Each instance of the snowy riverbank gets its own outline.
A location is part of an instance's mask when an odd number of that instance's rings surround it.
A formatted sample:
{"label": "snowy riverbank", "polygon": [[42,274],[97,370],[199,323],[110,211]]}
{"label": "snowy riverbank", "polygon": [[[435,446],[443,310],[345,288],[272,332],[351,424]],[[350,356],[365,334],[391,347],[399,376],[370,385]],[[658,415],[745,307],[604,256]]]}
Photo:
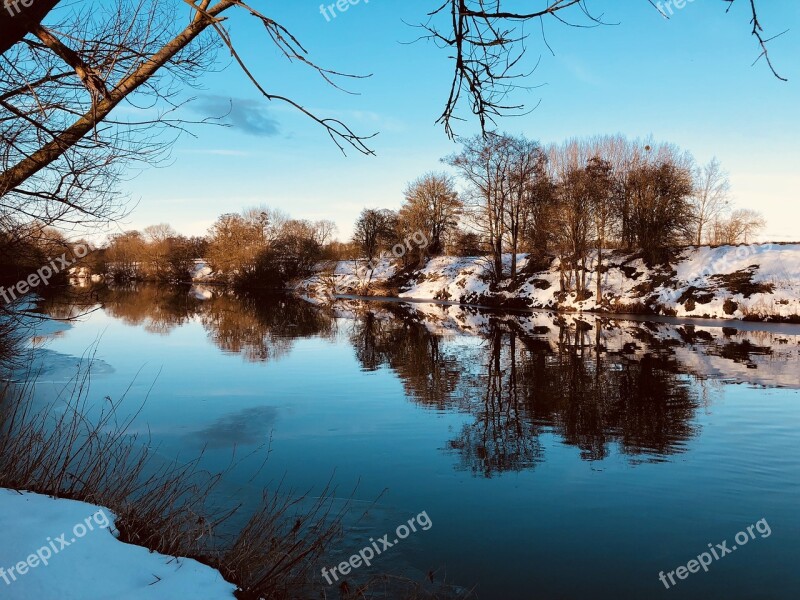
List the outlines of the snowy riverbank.
{"label": "snowy riverbank", "polygon": [[67,600],[171,600],[177,598],[191,598],[195,600],[211,600],[234,599],[235,586],[225,581],[219,572],[194,560],[164,556],[142,547],[121,543],[113,534],[114,514],[109,510],[85,503],[0,488],[0,597],[9,599],[56,598]]}
{"label": "snowy riverbank", "polygon": [[[295,291],[311,299],[324,302],[335,294],[393,295],[400,298],[423,300],[446,300],[460,303],[512,308],[541,308],[572,312],[638,313],[688,317],[793,322],[800,322],[800,244],[689,247],[678,250],[669,263],[648,267],[640,256],[612,251],[604,261],[601,279],[603,301],[599,304],[595,296],[596,272],[590,261],[585,284],[592,297],[580,300],[575,293],[561,293],[559,262],[554,259],[547,270],[536,270],[529,265],[527,255],[518,255],[519,274],[516,280],[505,279],[499,286],[491,284],[489,260],[485,257],[435,257],[422,268],[409,273],[400,273],[400,266],[384,259],[373,272],[367,272],[361,263],[350,261],[338,263],[332,272],[318,274],[299,283]],[[510,271],[511,256],[506,255],[506,272]]]}

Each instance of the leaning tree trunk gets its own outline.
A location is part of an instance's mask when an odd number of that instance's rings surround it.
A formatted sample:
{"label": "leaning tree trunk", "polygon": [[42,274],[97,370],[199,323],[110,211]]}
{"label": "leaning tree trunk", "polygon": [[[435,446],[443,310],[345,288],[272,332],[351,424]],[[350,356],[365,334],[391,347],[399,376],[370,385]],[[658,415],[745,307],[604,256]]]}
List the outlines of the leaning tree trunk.
{"label": "leaning tree trunk", "polygon": [[39,26],[48,13],[58,4],[61,0],[35,0],[27,7],[23,5],[22,0],[3,0],[0,4],[0,54],[3,54],[20,41],[29,33]]}
{"label": "leaning tree trunk", "polygon": [[0,197],[13,190],[22,183],[58,159],[108,116],[112,110],[130,94],[144,84],[161,68],[213,23],[214,17],[230,5],[233,0],[229,0],[221,3],[204,15],[194,20],[180,33],[153,55],[142,60],[138,68],[127,76],[100,101],[71,125],[57,134],[53,140],[45,144],[35,152],[0,174]]}

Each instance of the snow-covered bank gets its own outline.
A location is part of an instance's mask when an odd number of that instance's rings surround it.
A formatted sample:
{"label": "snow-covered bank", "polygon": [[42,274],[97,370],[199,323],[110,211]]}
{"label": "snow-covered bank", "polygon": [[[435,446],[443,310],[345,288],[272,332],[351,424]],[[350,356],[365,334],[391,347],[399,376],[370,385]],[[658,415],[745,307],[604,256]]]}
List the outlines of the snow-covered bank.
{"label": "snow-covered bank", "polygon": [[234,598],[235,586],[225,581],[219,572],[194,560],[164,556],[142,547],[121,543],[112,535],[114,514],[106,509],[85,503],[4,489],[0,489],[0,597],[17,600],[57,598],[61,600],[172,600],[176,598],[191,598],[195,600],[217,600]]}
{"label": "snow-covered bank", "polygon": [[[385,293],[393,288],[397,297],[411,299],[448,300],[462,303],[514,308],[542,308],[574,312],[643,313],[688,317],[800,322],[800,244],[780,245],[766,244],[748,246],[690,247],[677,250],[670,263],[649,267],[639,255],[611,251],[604,260],[601,280],[603,299],[600,303],[595,296],[596,272],[591,260],[586,275],[586,286],[591,297],[580,300],[575,292],[561,292],[559,262],[554,259],[547,270],[537,270],[528,265],[528,255],[518,255],[519,274],[515,281],[506,278],[500,285],[492,285],[490,274],[491,266],[487,257],[436,257],[414,272],[401,274],[399,267],[384,260],[372,274],[365,272],[364,267],[351,261],[339,263],[332,274],[316,274],[297,285],[297,292],[309,298],[319,300],[329,298],[335,293]],[[510,269],[511,256],[505,256],[506,274]]]}

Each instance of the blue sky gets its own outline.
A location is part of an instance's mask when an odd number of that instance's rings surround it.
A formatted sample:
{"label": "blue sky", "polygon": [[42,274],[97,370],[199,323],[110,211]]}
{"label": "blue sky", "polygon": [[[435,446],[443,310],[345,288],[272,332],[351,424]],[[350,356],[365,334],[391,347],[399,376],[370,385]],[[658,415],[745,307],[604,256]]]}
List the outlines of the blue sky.
{"label": "blue sky", "polygon": [[[406,23],[418,23],[437,1],[363,0],[329,22],[320,13],[319,1],[270,2],[264,10],[297,35],[317,62],[329,68],[373,77],[343,83],[358,96],[336,91],[303,65],[290,64],[276,53],[257,22],[242,15],[229,23],[234,39],[253,72],[271,92],[289,96],[320,115],[341,118],[360,134],[380,133],[371,143],[378,156],[369,158],[352,151],[344,158],[321,128],[285,105],[265,101],[222,51],[218,71],[204,76],[191,94],[198,98],[189,116],[230,113],[231,128],[197,127],[177,142],[169,167],[145,170],[123,184],[130,197],[132,212],[120,227],[130,229],[167,221],[184,234],[203,234],[219,214],[263,203],[283,210],[297,218],[336,220],[341,238],[349,237],[353,223],[363,206],[398,208],[407,182],[430,170],[442,170],[441,158],[459,149],[435,122],[442,110],[452,73],[447,53],[424,41],[411,44],[420,33]],[[518,94],[519,101],[538,108],[527,116],[502,119],[497,128],[549,143],[575,136],[620,133],[633,137],[651,135],[690,150],[701,163],[716,155],[730,173],[736,204],[761,210],[768,219],[767,237],[779,239],[799,238],[800,130],[796,107],[800,106],[800,3],[793,1],[761,1],[761,17],[769,35],[791,30],[772,44],[772,58],[789,83],[777,81],[762,62],[750,67],[759,52],[750,32],[748,2],[738,0],[727,15],[722,0],[695,0],[666,20],[644,0],[595,0],[588,3],[612,25],[580,30],[549,21],[545,33],[555,56],[548,52],[535,28],[530,27],[529,66],[542,59],[527,85],[542,87]],[[458,133],[466,135],[478,131],[475,121],[460,124]]]}

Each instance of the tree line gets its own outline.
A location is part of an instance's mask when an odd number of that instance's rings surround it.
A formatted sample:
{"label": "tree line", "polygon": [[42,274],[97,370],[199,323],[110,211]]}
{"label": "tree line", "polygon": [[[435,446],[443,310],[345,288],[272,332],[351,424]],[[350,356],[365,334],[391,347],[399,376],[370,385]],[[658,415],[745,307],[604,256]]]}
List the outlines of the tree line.
{"label": "tree line", "polygon": [[[62,257],[70,264],[76,262],[84,253],[79,250],[79,245],[88,248],[89,244],[84,240],[71,241],[62,233],[39,222],[24,224],[17,224],[13,227],[6,228],[0,215],[0,287],[10,287],[26,280],[44,266],[49,265],[58,257]],[[51,284],[67,284],[69,276],[68,270],[54,270],[49,280]],[[38,294],[44,293],[46,289],[37,289]]]}
{"label": "tree line", "polygon": [[[0,137],[7,142],[0,152],[0,229],[38,221],[65,229],[118,221],[127,211],[117,186],[129,167],[163,163],[179,133],[200,123],[219,122],[225,115],[204,112],[196,123],[179,110],[190,99],[183,94],[215,67],[219,49],[234,57],[234,66],[265,102],[285,103],[320,126],[339,148],[372,154],[370,133],[357,133],[337,118],[315,114],[299,100],[274,93],[271,86],[281,87],[279,82],[260,82],[250,64],[283,57],[337,88],[364,76],[318,64],[297,36],[280,21],[241,1],[114,0],[103,4],[81,1],[38,0],[31,2],[8,1],[0,14]],[[498,0],[489,6],[481,0],[446,0],[420,11],[422,37],[446,52],[453,74],[439,122],[453,139],[455,115],[464,110],[474,115],[483,132],[493,128],[496,117],[526,110],[511,99],[511,92],[519,86],[527,89],[529,72],[523,59],[529,50],[525,24],[562,24],[603,25],[604,19],[583,0],[549,0],[532,12],[514,12],[514,2]],[[240,54],[239,39],[221,24],[237,15],[254,20],[262,27],[263,41],[277,50],[273,58]],[[727,5],[746,4],[748,29],[757,42],[759,57],[780,80],[767,49],[772,37],[766,35],[758,11],[761,1],[728,0]],[[540,43],[548,47],[542,28]]]}
{"label": "tree line", "polygon": [[[264,58],[240,55],[237,38],[219,24],[237,14],[263,25],[264,40],[285,57],[335,86],[361,77],[319,65],[284,24],[244,3],[225,0],[177,3],[170,0],[114,0],[100,7],[97,3],[38,0],[31,2],[11,2],[0,14],[0,137],[7,142],[0,153],[0,274],[12,278],[25,264],[44,262],[35,256],[49,254],[50,227],[72,230],[118,221],[127,212],[117,184],[132,164],[161,164],[179,133],[199,123],[217,122],[224,116],[204,113],[198,122],[187,121],[178,111],[188,99],[182,94],[214,67],[218,49],[229,51],[242,75],[267,102],[284,102],[321,126],[337,146],[372,155],[369,133],[359,134],[338,119],[314,114],[298,99],[276,95],[247,65]],[[497,116],[525,110],[508,98],[514,87],[527,84],[525,23],[562,23],[576,16],[586,26],[604,22],[581,1],[549,0],[533,12],[515,13],[511,2],[499,1],[489,8],[480,0],[449,0],[424,10],[423,38],[444,46],[454,74],[439,122],[452,138],[454,115],[462,109],[473,113],[483,132],[492,127]],[[439,207],[445,214],[435,216],[429,233],[436,242],[403,260],[439,252],[474,253],[535,245],[527,229],[542,216],[534,210],[519,211],[519,201],[489,209],[484,232],[451,225],[456,209],[471,214],[472,192]],[[171,234],[169,243],[132,232],[111,245],[125,247],[119,262],[158,278],[179,276],[199,243]],[[403,215],[371,214],[355,245],[370,255],[386,237],[398,238],[394,229],[419,220],[428,227],[429,215],[415,213],[417,206]],[[757,216],[742,212],[715,218],[713,209],[697,233],[701,240],[708,230],[716,243],[750,238],[760,222]],[[768,54],[769,41],[756,8],[761,4],[753,0],[745,6],[759,54],[771,72],[781,79]],[[604,165],[599,163],[587,174],[559,183],[561,192],[602,180]],[[576,222],[566,241],[542,240],[557,248],[571,242],[578,250],[571,259],[581,265],[582,223]],[[309,253],[320,242],[304,233],[280,238],[277,248],[303,242],[296,252]],[[492,195],[529,196],[518,180],[506,179],[502,191],[490,190]],[[155,253],[147,269],[127,255],[144,250]],[[21,230],[47,232],[40,240],[16,238]],[[626,219],[618,237],[633,235],[635,221]],[[280,273],[291,271],[291,265],[279,255]],[[503,263],[495,261],[496,278],[502,276]],[[522,170],[540,168],[536,157]],[[483,141],[475,139],[469,146],[478,151]],[[445,178],[434,175],[440,184],[449,185]]]}
{"label": "tree line", "polygon": [[[669,259],[671,249],[684,245],[705,243],[715,245],[747,243],[766,225],[764,220],[756,211],[732,208],[729,179],[716,158],[700,166],[691,155],[673,144],[629,139],[621,135],[576,139],[546,146],[520,135],[489,133],[464,140],[461,150],[442,160],[457,172],[463,189],[458,192],[455,178],[445,173],[429,173],[407,186],[403,207],[397,212],[381,209],[365,209],[356,223],[354,242],[368,261],[415,229],[424,232],[431,243],[416,254],[417,259],[441,253],[456,255],[486,255],[494,282],[518,277],[518,253],[531,254],[530,265],[543,269],[549,267],[554,256],[559,261],[562,291],[576,291],[579,296],[590,297],[586,276],[594,270],[597,298],[601,297],[600,276],[604,267],[604,253],[612,249],[640,253],[649,264]],[[413,260],[415,255],[407,255],[405,261]]]}
{"label": "tree line", "polygon": [[199,267],[207,266],[212,270],[215,281],[241,287],[274,287],[283,285],[290,280],[310,273],[316,264],[332,251],[335,223],[324,220],[313,222],[291,218],[281,211],[265,207],[254,207],[235,213],[227,213],[218,217],[205,236],[187,237],[179,234],[168,224],[152,225],[141,231],[130,231],[112,236],[106,245],[94,254],[90,267],[94,271],[103,273],[118,282],[135,281],[187,282],[192,272]]}
{"label": "tree line", "polygon": [[[310,275],[321,261],[364,260],[368,265],[406,240],[424,240],[425,244],[409,244],[400,255],[404,267],[416,267],[435,255],[484,256],[495,283],[519,277],[518,254],[528,254],[528,270],[549,268],[557,258],[563,291],[573,291],[583,298],[590,298],[589,282],[593,275],[596,297],[602,302],[601,277],[611,251],[638,253],[649,263],[667,260],[677,246],[705,243],[715,245],[749,243],[765,223],[756,211],[732,208],[729,179],[718,160],[699,166],[689,153],[672,144],[614,136],[600,136],[545,145],[522,136],[493,133],[464,140],[460,151],[442,159],[458,176],[443,171],[426,173],[407,184],[399,210],[364,208],[354,225],[352,238],[345,243],[336,239],[337,226],[331,221],[297,220],[278,210],[263,206],[221,215],[204,236],[180,236],[170,225],[162,224],[115,235],[88,259],[91,269],[119,280],[187,281],[199,258],[213,270],[216,281],[248,288],[285,286],[292,279]],[[50,246],[60,236],[42,224],[36,231],[51,231],[41,238]],[[43,255],[54,250],[43,248],[27,253],[26,264]]]}

